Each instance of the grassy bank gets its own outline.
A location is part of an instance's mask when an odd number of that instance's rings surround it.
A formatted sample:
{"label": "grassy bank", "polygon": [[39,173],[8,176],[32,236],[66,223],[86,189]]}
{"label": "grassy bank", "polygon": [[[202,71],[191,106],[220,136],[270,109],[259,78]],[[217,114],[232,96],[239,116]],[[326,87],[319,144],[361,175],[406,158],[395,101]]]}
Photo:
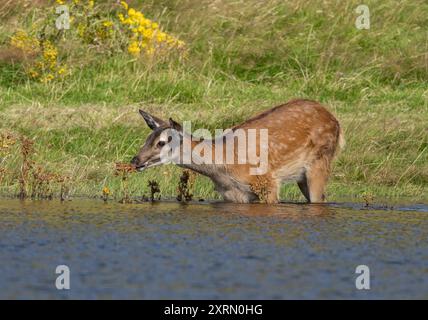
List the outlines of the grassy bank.
{"label": "grassy bank", "polygon": [[[244,120],[253,114],[296,97],[309,98],[322,102],[336,114],[344,129],[347,142],[346,148],[337,159],[328,192],[329,200],[345,197],[360,197],[364,194],[379,197],[409,197],[428,201],[428,77],[428,4],[423,0],[401,3],[394,1],[365,1],[371,12],[371,29],[359,31],[355,26],[357,1],[323,1],[315,5],[313,1],[229,1],[163,0],[159,1],[129,1],[130,6],[141,10],[169,33],[186,42],[185,56],[151,59],[131,55],[125,50],[107,50],[102,45],[63,41],[59,43],[59,59],[67,65],[71,73],[66,77],[44,83],[28,77],[23,68],[28,61],[10,48],[10,38],[19,28],[29,30],[55,1],[20,1],[24,6],[15,1],[0,6],[0,132],[18,137],[23,135],[35,142],[31,160],[45,171],[67,177],[67,185],[70,195],[99,196],[104,186],[108,186],[114,196],[121,197],[123,180],[114,174],[114,163],[130,161],[149,132],[137,111],[140,107],[161,117],[192,121],[194,127],[225,128]],[[147,181],[154,179],[159,182],[162,196],[175,196],[181,170],[171,165],[128,176],[129,194],[136,196],[148,193]],[[18,194],[22,167],[22,153],[17,140],[2,156],[0,194]],[[193,189],[195,197],[218,198],[207,179],[198,176]],[[95,1],[95,9],[98,5],[114,19],[119,9],[114,1]],[[302,199],[294,185],[283,189],[283,198]],[[52,191],[59,195],[61,183],[52,183]]]}

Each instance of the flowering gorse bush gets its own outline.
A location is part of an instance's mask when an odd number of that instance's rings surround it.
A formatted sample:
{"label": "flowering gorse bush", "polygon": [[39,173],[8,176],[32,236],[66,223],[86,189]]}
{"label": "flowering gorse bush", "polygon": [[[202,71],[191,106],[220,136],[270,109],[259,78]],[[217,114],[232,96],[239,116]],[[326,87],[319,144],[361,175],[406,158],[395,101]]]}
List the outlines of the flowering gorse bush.
{"label": "flowering gorse bush", "polygon": [[44,40],[46,41],[41,42],[41,56],[38,57],[37,62],[33,66],[28,69],[28,72],[31,77],[35,79],[39,79],[40,81],[45,83],[57,78],[64,76],[67,72],[67,69],[65,65],[58,62],[58,49],[48,40]]}
{"label": "flowering gorse bush", "polygon": [[58,48],[49,40],[42,40],[30,35],[25,30],[20,30],[11,37],[11,45],[21,50],[28,57],[32,57],[31,63],[25,65],[25,71],[32,79],[38,79],[42,82],[46,83],[54,79],[59,78],[65,75],[67,71],[66,66],[58,61]]}
{"label": "flowering gorse bush", "polygon": [[18,30],[11,38],[10,43],[11,41],[11,45],[22,50],[25,54],[31,55],[36,54],[40,49],[40,41],[36,38],[29,35],[26,31],[22,30]]}
{"label": "flowering gorse bush", "polygon": [[158,24],[145,17],[141,12],[129,7],[125,1],[121,1],[121,5],[126,10],[125,14],[121,13],[117,14],[121,23],[126,29],[130,39],[128,47],[128,52],[137,56],[141,54],[142,52],[150,56],[158,52],[162,53],[167,50],[175,48],[180,49],[184,49],[184,42],[166,33],[161,31]]}
{"label": "flowering gorse bush", "polygon": [[[70,1],[58,0],[68,5],[70,17],[70,32],[86,44],[97,45],[105,45],[108,40],[113,38],[114,34],[114,21],[111,21],[108,16],[103,16],[103,12],[99,7],[95,6],[94,1],[74,0]],[[76,31],[77,28],[77,35]]]}
{"label": "flowering gorse bush", "polygon": [[[83,49],[95,51],[95,54],[106,53],[111,54],[126,52],[136,57],[149,56],[165,57],[171,52],[178,52],[180,56],[186,51],[184,42],[163,31],[157,23],[149,19],[142,13],[132,8],[123,0],[119,5],[116,1],[111,0],[110,10],[106,10],[105,2],[98,4],[91,0],[55,0],[55,5],[48,10],[36,11],[41,17],[30,31],[18,30],[10,37],[10,45],[22,51],[26,57],[24,67],[26,74],[32,79],[45,83],[61,79],[70,74],[72,70],[65,62],[74,52]],[[69,29],[57,29],[56,24],[59,14],[55,11],[58,5],[65,5],[67,9],[69,18]],[[72,50],[69,45],[67,50],[62,50],[70,42],[74,43]]]}

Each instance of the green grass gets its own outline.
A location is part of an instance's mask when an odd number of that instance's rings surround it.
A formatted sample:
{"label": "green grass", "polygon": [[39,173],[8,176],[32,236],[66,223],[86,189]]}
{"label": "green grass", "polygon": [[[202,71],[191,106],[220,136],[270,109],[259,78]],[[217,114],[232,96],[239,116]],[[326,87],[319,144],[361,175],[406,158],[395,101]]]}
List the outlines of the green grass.
{"label": "green grass", "polygon": [[[421,200],[428,200],[428,61],[428,4],[424,0],[400,3],[396,1],[365,1],[371,11],[371,30],[357,30],[354,25],[358,1],[326,1],[316,5],[311,1],[228,1],[164,0],[160,1],[145,1],[139,7],[168,31],[186,42],[190,53],[184,61],[173,59],[150,64],[143,59],[134,59],[127,54],[108,55],[80,48],[79,61],[75,58],[68,60],[74,74],[62,82],[44,84],[28,80],[18,63],[0,62],[0,130],[25,135],[35,140],[35,161],[52,171],[68,175],[72,178],[71,191],[73,195],[96,196],[105,184],[120,198],[120,179],[114,176],[114,162],[129,160],[135,154],[149,132],[137,111],[139,107],[165,118],[172,117],[177,120],[192,120],[194,127],[224,128],[243,121],[253,114],[296,97],[309,98],[325,103],[337,116],[345,130],[347,145],[335,163],[332,179],[328,191],[329,200],[360,196],[364,193],[370,193],[379,198],[409,197]],[[152,178],[159,181],[163,197],[175,196],[180,168],[167,166],[130,176],[129,183],[131,194],[136,196],[148,192],[147,181]],[[20,163],[18,145],[4,163],[7,173],[0,185],[0,194],[17,194]],[[17,13],[0,22],[0,51],[7,46],[8,38],[19,25],[28,25],[34,15]],[[195,196],[203,198],[218,198],[208,179],[199,176],[194,189]],[[283,189],[283,199],[302,199],[294,185]]]}

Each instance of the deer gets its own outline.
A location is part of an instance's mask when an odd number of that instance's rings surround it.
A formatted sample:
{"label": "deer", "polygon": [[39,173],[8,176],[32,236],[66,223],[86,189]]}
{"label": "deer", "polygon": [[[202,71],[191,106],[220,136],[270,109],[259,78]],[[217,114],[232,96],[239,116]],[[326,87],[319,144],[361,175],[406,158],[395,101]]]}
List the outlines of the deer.
{"label": "deer", "polygon": [[[331,173],[332,162],[340,150],[344,148],[345,141],[342,129],[337,119],[322,105],[315,101],[304,99],[295,99],[265,111],[229,129],[226,133],[212,139],[193,139],[192,134],[185,131],[181,125],[171,118],[167,121],[161,119],[142,110],[138,110],[148,126],[152,131],[136,156],[132,158],[131,163],[139,172],[168,162],[162,160],[162,149],[174,139],[179,142],[169,149],[169,156],[174,159],[173,153],[179,155],[197,150],[202,150],[201,155],[213,159],[226,153],[224,141],[228,136],[232,135],[234,147],[240,140],[233,135],[237,131],[264,130],[267,134],[267,141],[261,142],[261,134],[256,137],[255,149],[259,155],[264,147],[268,153],[265,173],[259,174],[251,173],[251,163],[233,163],[210,161],[201,162],[200,159],[192,159],[188,162],[175,162],[181,167],[192,170],[210,178],[214,184],[216,191],[228,202],[241,203],[264,202],[268,204],[275,204],[280,202],[279,192],[283,183],[296,182],[300,190],[308,203],[321,203],[326,202],[325,192],[327,183]],[[263,197],[255,186],[263,185]],[[238,148],[234,148],[233,155],[237,156]],[[197,147],[202,143],[205,148]],[[185,150],[186,143],[189,147]]]}

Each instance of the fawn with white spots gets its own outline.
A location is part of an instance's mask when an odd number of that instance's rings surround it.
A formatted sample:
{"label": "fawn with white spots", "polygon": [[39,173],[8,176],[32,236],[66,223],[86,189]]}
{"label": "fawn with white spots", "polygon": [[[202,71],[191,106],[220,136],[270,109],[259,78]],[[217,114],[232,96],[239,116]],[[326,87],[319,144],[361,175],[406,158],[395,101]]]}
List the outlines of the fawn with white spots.
{"label": "fawn with white spots", "polygon": [[[296,181],[301,191],[309,203],[324,202],[326,185],[331,172],[332,161],[339,149],[343,148],[345,143],[340,125],[336,118],[319,103],[309,100],[297,99],[268,110],[248,120],[241,124],[231,128],[232,136],[235,132],[267,129],[267,142],[261,140],[261,135],[257,136],[255,146],[256,152],[260,155],[263,150],[267,149],[268,153],[266,169],[262,174],[254,174],[251,170],[251,163],[219,163],[214,160],[220,155],[222,159],[227,152],[225,144],[219,142],[226,139],[229,133],[211,140],[195,141],[191,134],[186,133],[178,123],[171,119],[164,121],[141,110],[139,111],[153,131],[149,136],[138,154],[131,162],[139,171],[164,163],[161,159],[161,151],[164,146],[169,143],[174,133],[179,137],[179,142],[176,148],[179,154],[197,150],[202,150],[201,156],[205,156],[214,161],[202,162],[192,160],[188,163],[176,162],[179,166],[193,170],[210,178],[213,182],[217,191],[222,195],[225,200],[240,203],[248,203],[256,201],[261,201],[271,204],[279,202],[279,191],[282,183]],[[235,135],[232,142],[236,146],[239,141]],[[239,146],[232,150],[237,157]],[[186,142],[190,146],[187,152],[185,148]],[[204,148],[199,147],[202,143]]]}

